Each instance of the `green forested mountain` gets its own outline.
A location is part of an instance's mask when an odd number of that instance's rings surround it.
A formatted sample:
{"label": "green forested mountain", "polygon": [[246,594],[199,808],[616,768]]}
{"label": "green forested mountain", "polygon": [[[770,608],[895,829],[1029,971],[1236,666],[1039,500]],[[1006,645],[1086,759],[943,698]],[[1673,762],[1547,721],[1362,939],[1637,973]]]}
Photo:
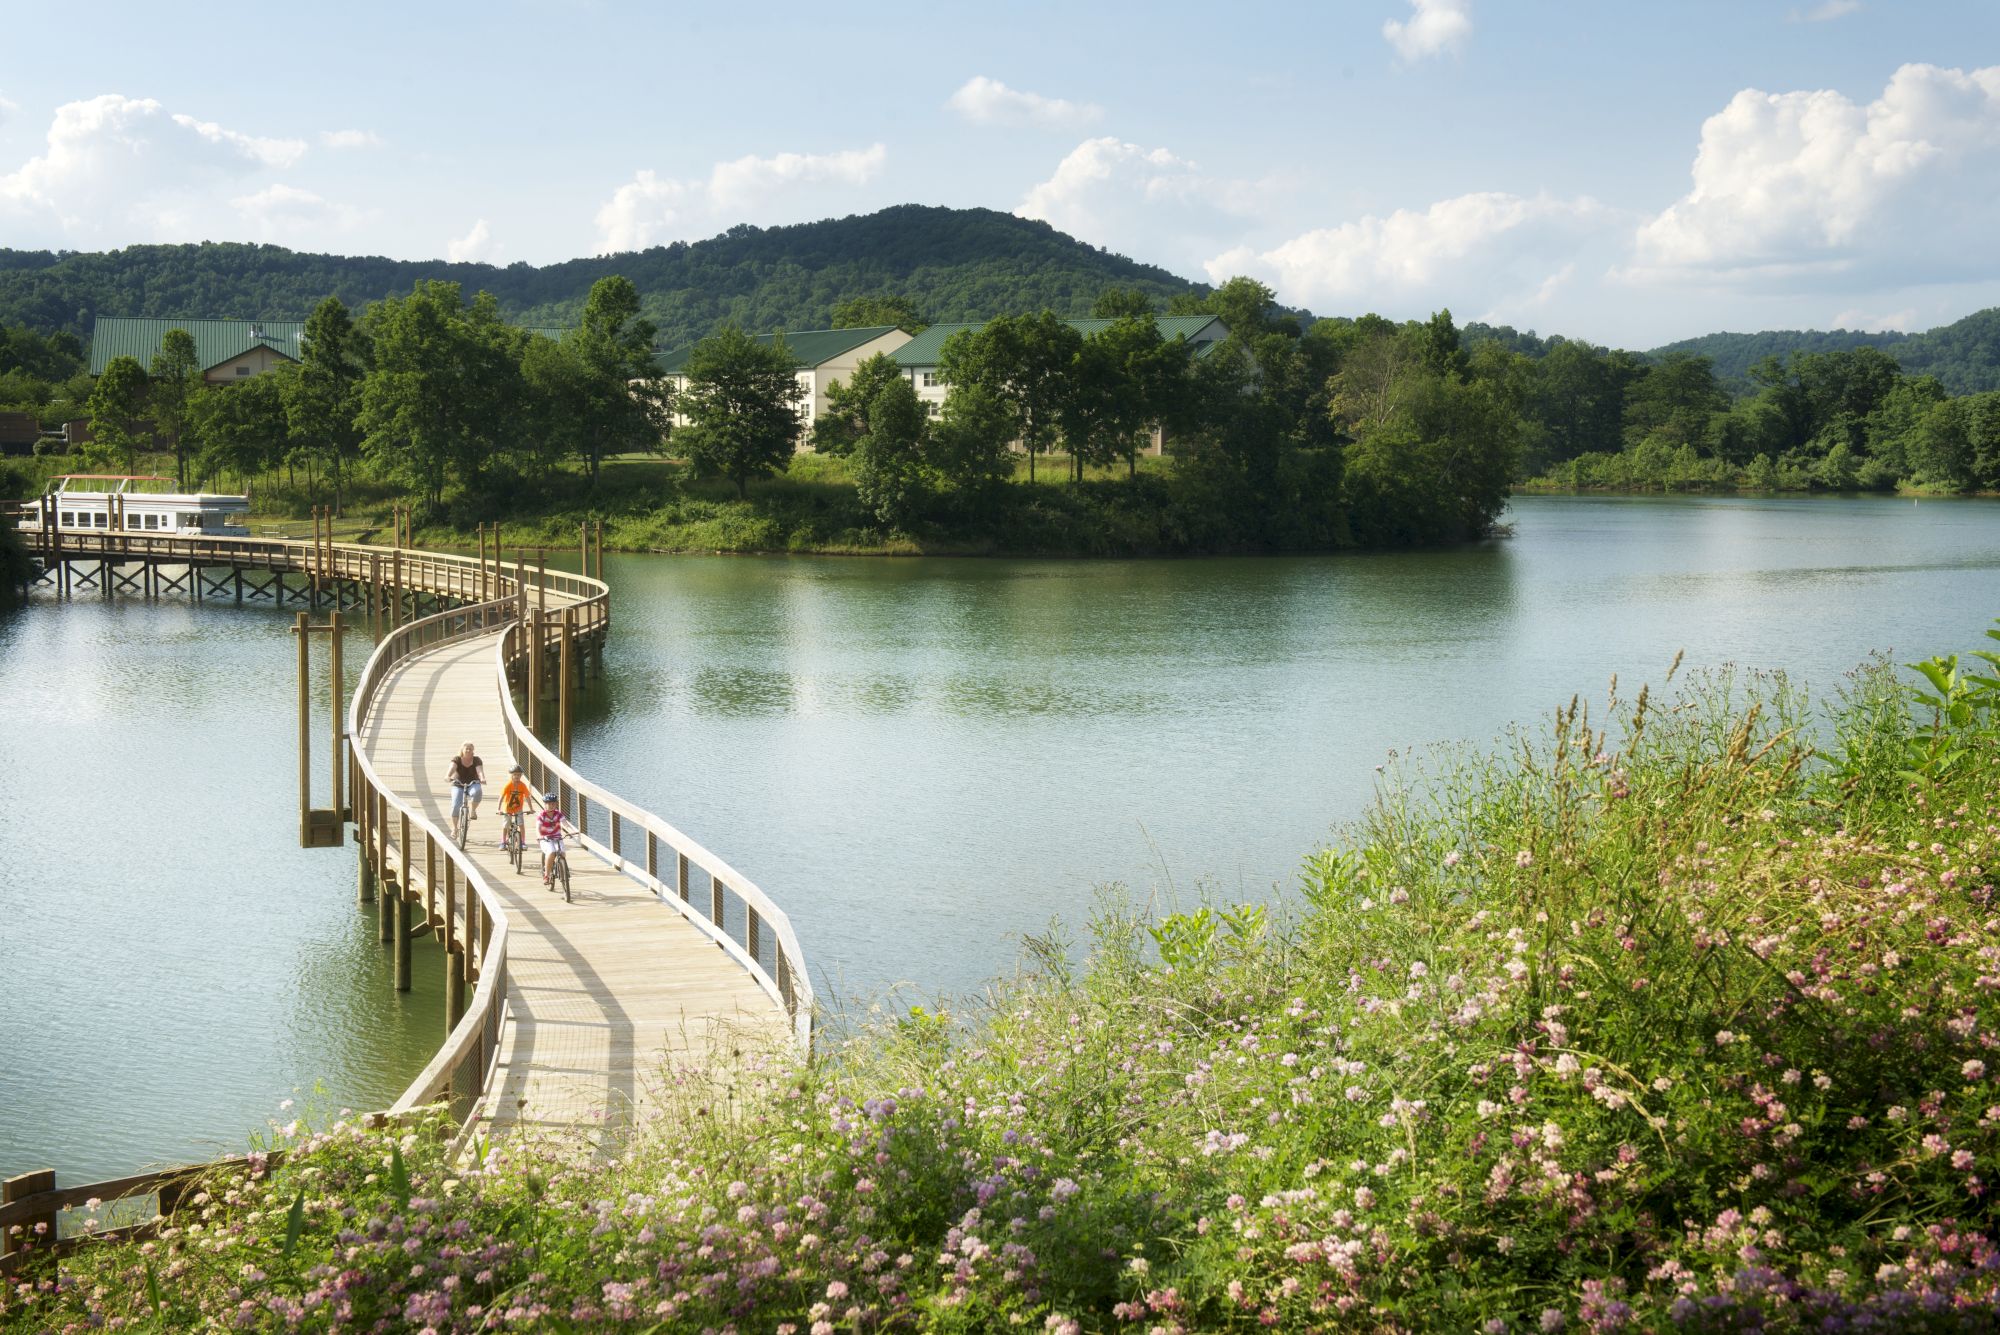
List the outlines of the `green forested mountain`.
{"label": "green forested mountain", "polygon": [[685,344],[732,320],[751,330],[827,327],[837,302],[859,295],[899,292],[930,322],[977,320],[1008,312],[1047,309],[1084,316],[1107,287],[1137,288],[1163,303],[1174,294],[1207,290],[1169,272],[1088,245],[1038,222],[991,210],[903,205],[864,215],[768,229],[741,225],[711,239],[535,267],[305,254],[275,246],[235,243],[136,246],[105,253],[0,250],[0,323],[87,336],[96,315],[302,319],[329,294],[356,309],[388,295],[405,295],[421,279],[444,279],[493,293],[507,318],[530,325],[574,325],[593,281],[614,273],[634,282],[663,347]]}
{"label": "green forested mountain", "polygon": [[1933,374],[1949,393],[1964,394],[2000,389],[2000,307],[1974,313],[1954,323],[1916,334],[1887,331],[1876,333],[1847,330],[1823,331],[1767,331],[1753,334],[1717,333],[1664,345],[1648,354],[1656,359],[1676,352],[1712,358],[1716,375],[1740,392],[1750,388],[1750,370],[1768,356],[1787,357],[1794,352],[1811,353],[1840,352],[1863,346],[1877,347],[1892,356],[1907,374]]}

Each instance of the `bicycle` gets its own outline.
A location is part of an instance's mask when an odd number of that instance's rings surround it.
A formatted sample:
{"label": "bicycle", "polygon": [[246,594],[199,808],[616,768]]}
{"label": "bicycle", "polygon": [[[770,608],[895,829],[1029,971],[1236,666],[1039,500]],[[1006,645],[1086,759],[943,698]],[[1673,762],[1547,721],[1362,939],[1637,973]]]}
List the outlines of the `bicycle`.
{"label": "bicycle", "polygon": [[451,837],[456,846],[463,852],[468,835],[470,814],[470,801],[464,791],[467,785],[454,781],[451,786],[456,790],[452,815],[452,824]]}
{"label": "bicycle", "polygon": [[559,844],[555,852],[550,854],[549,873],[544,882],[548,888],[555,889],[555,883],[559,880],[565,903],[571,902],[570,871],[567,862],[565,846]]}
{"label": "bicycle", "polygon": [[517,875],[522,872],[524,848],[523,823],[523,814],[519,812],[506,814],[503,829],[502,847],[505,853],[510,859]]}

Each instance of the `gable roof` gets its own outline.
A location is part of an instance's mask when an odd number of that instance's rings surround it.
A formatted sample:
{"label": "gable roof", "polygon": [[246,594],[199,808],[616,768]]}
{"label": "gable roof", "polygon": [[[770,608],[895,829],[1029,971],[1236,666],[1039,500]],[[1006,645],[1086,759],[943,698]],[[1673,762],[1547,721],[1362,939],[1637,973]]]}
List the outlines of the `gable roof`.
{"label": "gable roof", "polygon": [[152,359],[160,353],[165,332],[175,328],[186,330],[194,340],[198,366],[203,372],[261,345],[294,360],[299,359],[304,327],[303,321],[172,319],[129,317],[98,317],[94,323],[89,371],[100,375],[109,361],[118,356],[133,356],[143,368],[150,369]]}
{"label": "gable roof", "polygon": [[[185,330],[194,338],[198,367],[203,373],[260,346],[296,362],[302,357],[305,321],[192,319],[137,317],[98,317],[94,322],[89,370],[92,375],[101,374],[109,361],[118,356],[133,356],[147,371],[160,351],[166,331],[177,328]],[[524,327],[526,332],[559,341],[568,331],[560,328]]]}
{"label": "gable roof", "polygon": [[[927,367],[937,365],[943,344],[954,333],[982,329],[984,322],[932,325],[891,355],[898,364],[905,367]],[[1218,317],[1206,315],[1194,316],[1155,316],[1162,338],[1170,342],[1180,339],[1196,342],[1221,341],[1229,333]],[[1108,318],[1077,318],[1065,322],[1087,337],[1103,331],[1118,321]]]}
{"label": "gable roof", "polygon": [[[897,330],[897,325],[813,331],[784,331],[782,337],[800,369],[815,367]],[[658,360],[664,374],[680,374],[694,345],[690,344],[665,354]],[[753,335],[753,341],[769,346],[778,334]]]}

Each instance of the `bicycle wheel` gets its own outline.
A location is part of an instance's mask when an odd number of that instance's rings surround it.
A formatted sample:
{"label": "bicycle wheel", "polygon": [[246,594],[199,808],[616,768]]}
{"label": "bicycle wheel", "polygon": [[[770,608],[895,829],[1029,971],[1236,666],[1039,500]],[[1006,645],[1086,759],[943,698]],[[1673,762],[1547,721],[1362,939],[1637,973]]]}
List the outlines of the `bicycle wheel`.
{"label": "bicycle wheel", "polygon": [[452,836],[455,844],[462,852],[465,846],[469,824],[469,803],[461,802],[454,814]]}
{"label": "bicycle wheel", "polygon": [[509,841],[512,864],[516,873],[520,874],[522,869],[524,846],[524,841],[521,821],[517,818],[511,822],[507,837]]}
{"label": "bicycle wheel", "polygon": [[571,902],[570,879],[570,872],[567,862],[566,854],[558,854],[555,863],[555,871],[560,880],[564,899],[566,903]]}

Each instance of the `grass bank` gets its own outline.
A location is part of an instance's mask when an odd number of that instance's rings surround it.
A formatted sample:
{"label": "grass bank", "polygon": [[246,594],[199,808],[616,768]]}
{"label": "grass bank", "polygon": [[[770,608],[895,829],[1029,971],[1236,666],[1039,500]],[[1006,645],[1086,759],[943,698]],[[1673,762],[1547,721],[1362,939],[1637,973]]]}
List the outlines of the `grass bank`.
{"label": "grass bank", "polygon": [[2000,831],[2000,680],[1932,662],[1917,694],[1877,662],[1817,706],[1781,678],[1716,675],[1564,710],[1495,751],[1447,751],[1391,772],[1350,838],[1307,859],[1296,898],[1277,909],[1219,905],[1157,917],[1108,899],[1073,950],[1059,928],[1030,944],[1018,977],[953,1012],[889,1016],[804,1065],[768,1055],[724,1071],[666,1071],[666,1114],[614,1161],[594,1163],[560,1143],[510,1149],[454,1170],[424,1132],[283,1129],[284,1163],[214,1183],[157,1241],[91,1249],[0,1297],[0,1319],[18,1328],[287,1326],[314,1330],[637,1329],[808,1332],[895,1330],[1992,1330],[2000,1309],[1992,1182],[2000,1171],[2000,930],[1990,869]]}

